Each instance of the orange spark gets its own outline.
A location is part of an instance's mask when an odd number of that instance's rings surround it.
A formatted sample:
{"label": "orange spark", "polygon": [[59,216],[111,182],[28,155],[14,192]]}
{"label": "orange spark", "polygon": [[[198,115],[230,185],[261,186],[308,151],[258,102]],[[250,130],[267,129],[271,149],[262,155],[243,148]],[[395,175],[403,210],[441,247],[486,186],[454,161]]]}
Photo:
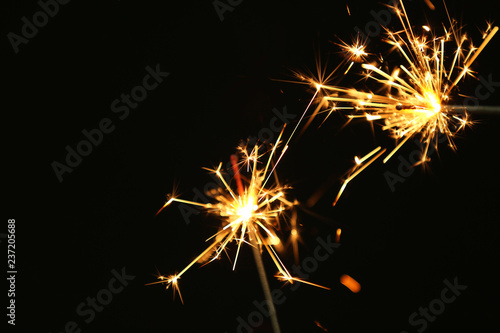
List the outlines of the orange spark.
{"label": "orange spark", "polygon": [[354,293],[358,293],[361,289],[361,287],[359,283],[354,279],[348,275],[345,274],[340,277],[340,282]]}

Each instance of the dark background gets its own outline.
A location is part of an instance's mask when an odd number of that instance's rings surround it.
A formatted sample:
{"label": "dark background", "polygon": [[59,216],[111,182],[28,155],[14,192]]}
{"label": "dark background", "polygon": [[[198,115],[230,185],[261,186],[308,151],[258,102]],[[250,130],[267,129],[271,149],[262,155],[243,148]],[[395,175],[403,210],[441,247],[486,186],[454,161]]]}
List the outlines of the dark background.
{"label": "dark background", "polygon": [[[201,167],[211,167],[228,160],[238,142],[269,126],[273,108],[300,115],[314,92],[306,86],[271,80],[291,78],[291,70],[314,70],[317,53],[333,68],[343,58],[331,41],[350,40],[356,26],[362,28],[373,19],[369,12],[383,10],[381,2],[347,1],[352,15],[347,14],[345,2],[317,1],[243,1],[220,20],[211,1],[171,1],[164,4],[134,1],[73,1],[61,7],[57,15],[15,55],[7,38],[3,38],[4,70],[4,140],[5,217],[17,220],[17,327],[19,331],[62,332],[67,322],[76,321],[83,332],[236,332],[238,315],[245,318],[256,308],[251,302],[264,299],[250,249],[244,248],[235,272],[226,258],[199,269],[195,266],[183,276],[180,285],[185,305],[160,286],[143,286],[155,280],[156,269],[167,275],[180,270],[207,246],[204,241],[216,231],[216,220],[202,214],[192,217],[187,225],[175,205],[154,217],[176,182],[183,197],[192,199],[194,186],[201,189],[211,179]],[[332,287],[331,292],[302,285],[295,293],[283,286],[287,301],[277,308],[282,332],[322,332],[315,320],[330,332],[417,332],[408,322],[408,316],[440,296],[444,278],[469,287],[428,326],[425,332],[470,332],[496,328],[499,308],[499,215],[498,132],[500,115],[474,115],[477,124],[456,139],[456,153],[443,144],[425,169],[419,168],[392,192],[383,177],[386,171],[398,173],[398,159],[384,165],[379,160],[351,183],[336,208],[331,206],[345,171],[352,165],[353,155],[362,156],[378,145],[394,148],[394,143],[377,126],[373,134],[368,124],[354,124],[341,129],[346,117],[335,114],[319,130],[320,116],[299,140],[294,140],[278,169],[281,179],[294,186],[290,195],[304,203],[321,185],[331,184],[322,198],[311,210],[327,219],[319,219],[301,210],[298,214],[304,243],[300,248],[302,259],[313,255],[317,236],[326,237],[342,226],[341,247],[310,276],[309,280]],[[64,162],[66,144],[74,148],[83,137],[81,130],[96,128],[102,118],[111,118],[116,127],[60,184],[51,167],[53,161]],[[123,121],[109,109],[112,101],[141,83],[147,66],[156,67],[171,74]],[[486,1],[454,1],[448,8],[478,43],[486,20],[497,20],[493,2]],[[108,285],[113,271],[123,269],[136,278],[87,324],[74,309]],[[23,15],[29,18],[40,9],[35,1],[6,1],[2,10],[3,34],[21,31]],[[498,35],[473,65],[478,74],[500,82]],[[443,6],[436,1],[437,11],[429,11],[423,0],[406,4],[415,27],[426,23],[427,18],[435,28],[447,20]],[[350,275],[362,284],[362,291],[355,295],[338,282],[342,274]],[[473,95],[479,82],[469,77],[455,94]],[[264,257],[272,289],[282,285],[272,277],[272,261]],[[374,37],[368,52],[379,53],[380,40]],[[415,148],[411,142],[401,150],[401,156],[407,157]],[[497,91],[483,104],[500,105]],[[271,332],[268,321],[253,331]],[[350,86],[358,79],[353,74],[341,83]],[[294,260],[284,253],[285,263],[290,268]]]}

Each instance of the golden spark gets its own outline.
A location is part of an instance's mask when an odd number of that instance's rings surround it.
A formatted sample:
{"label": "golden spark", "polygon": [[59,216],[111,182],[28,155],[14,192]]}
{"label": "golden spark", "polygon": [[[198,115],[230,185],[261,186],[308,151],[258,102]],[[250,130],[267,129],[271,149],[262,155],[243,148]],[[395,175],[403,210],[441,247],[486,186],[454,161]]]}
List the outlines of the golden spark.
{"label": "golden spark", "polygon": [[[361,158],[355,156],[354,161],[355,159],[355,165],[347,173],[347,175],[332,205],[335,206],[340,198],[346,187],[350,181],[351,181],[365,169],[384,153],[387,149],[383,149],[379,146]],[[340,234],[337,235],[340,237]]]}

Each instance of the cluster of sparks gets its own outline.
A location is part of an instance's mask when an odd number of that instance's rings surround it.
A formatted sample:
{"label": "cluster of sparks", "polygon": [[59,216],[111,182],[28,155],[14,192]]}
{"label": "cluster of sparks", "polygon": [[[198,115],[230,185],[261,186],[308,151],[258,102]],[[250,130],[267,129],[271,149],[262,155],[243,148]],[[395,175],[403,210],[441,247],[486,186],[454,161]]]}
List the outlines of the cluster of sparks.
{"label": "cluster of sparks", "polygon": [[[259,248],[261,253],[265,248],[278,270],[276,277],[280,280],[292,283],[296,281],[322,288],[329,289],[325,287],[293,277],[288,271],[273,247],[281,242],[278,234],[280,227],[280,218],[285,210],[293,208],[294,203],[286,199],[285,194],[288,187],[280,184],[275,171],[277,163],[273,164],[273,157],[279,144],[280,135],[277,142],[270,151],[259,155],[260,147],[257,145],[249,152],[246,146],[239,146],[238,150],[242,158],[232,155],[231,159],[236,187],[236,191],[232,188],[222,173],[222,163],[215,169],[206,169],[209,171],[215,173],[222,186],[219,190],[208,193],[213,198],[214,203],[201,203],[177,198],[173,196],[168,199],[158,213],[173,202],[177,202],[200,206],[208,212],[219,216],[222,223],[219,231],[207,240],[213,242],[179,273],[166,277],[160,274],[156,277],[160,280],[149,284],[165,284],[167,288],[172,287],[182,300],[178,282],[182,275],[196,263],[210,262],[219,258],[227,249],[229,244],[236,243],[236,253],[234,258],[233,269],[235,269],[240,249],[243,243]],[[266,154],[270,155],[263,169],[260,165],[260,158]],[[291,234],[292,238],[297,239],[297,227],[292,224]],[[246,169],[249,174],[248,178],[243,176],[241,170]],[[280,158],[286,150],[286,145],[281,153]],[[272,175],[276,176],[271,182]]]}
{"label": "cluster of sparks", "polygon": [[387,65],[382,54],[374,62],[366,62],[369,55],[366,45],[359,37],[350,45],[342,41],[339,45],[345,55],[345,62],[349,62],[345,75],[355,63],[361,63],[365,78],[376,83],[376,91],[328,85],[324,80],[311,80],[317,90],[315,95],[322,100],[313,116],[322,109],[330,115],[334,111],[349,109],[353,111],[348,117],[352,119],[361,118],[371,122],[379,120],[383,121],[382,129],[390,132],[391,136],[400,142],[384,159],[385,164],[408,139],[419,135],[424,148],[421,163],[428,161],[427,153],[431,144],[436,144],[438,135],[445,135],[450,146],[455,149],[453,138],[455,134],[471,123],[468,114],[449,104],[452,92],[456,90],[457,84],[467,76],[474,76],[471,66],[499,29],[489,23],[482,35],[483,40],[479,47],[474,46],[457,22],[448,16],[450,22],[448,27],[443,25],[444,34],[438,35],[427,25],[416,28],[411,24],[402,0],[399,6],[389,7],[397,16],[402,26],[400,30],[393,31],[386,27],[383,41],[391,46],[390,52],[397,50],[403,62],[397,66]]}
{"label": "cluster of sparks", "polygon": [[[424,147],[421,163],[428,161],[427,153],[431,144],[437,144],[438,135],[445,135],[450,146],[455,149],[453,138],[456,133],[471,123],[466,112],[458,112],[449,103],[453,92],[464,77],[475,75],[470,67],[499,29],[489,24],[483,35],[483,40],[479,47],[474,46],[457,22],[449,17],[449,26],[442,26],[444,34],[437,36],[429,26],[415,27],[411,24],[402,0],[399,6],[391,7],[402,25],[401,30],[393,31],[386,27],[383,41],[391,46],[391,51],[397,51],[404,62],[396,66],[388,65],[380,55],[376,61],[368,62],[368,58],[374,55],[367,52],[366,42],[359,37],[349,44],[342,41],[338,45],[346,55],[344,61],[325,78],[325,71],[320,71],[318,80],[300,75],[317,90],[275,163],[276,151],[281,142],[282,131],[277,141],[269,150],[262,152],[262,146],[255,145],[251,150],[245,145],[238,148],[238,155],[231,156],[234,177],[228,181],[223,173],[222,163],[215,169],[207,169],[216,175],[221,184],[220,188],[209,193],[212,203],[202,203],[185,200],[172,195],[158,213],[174,202],[199,206],[208,212],[219,216],[221,223],[219,231],[207,240],[211,244],[183,269],[178,273],[168,276],[158,275],[158,281],[149,284],[164,284],[182,299],[179,287],[179,279],[196,263],[207,263],[219,258],[224,251],[227,255],[228,245],[235,243],[236,251],[234,256],[233,271],[236,266],[241,247],[245,243],[268,253],[278,271],[276,277],[280,280],[292,283],[296,281],[327,289],[328,288],[293,277],[286,268],[274,247],[280,243],[281,220],[285,210],[293,210],[290,238],[297,240],[296,212],[293,208],[297,203],[286,199],[287,185],[281,185],[276,174],[276,167],[287,150],[289,142],[314,100],[321,99],[303,130],[307,127],[317,113],[350,110],[349,119],[361,118],[371,122],[379,120],[383,121],[383,128],[400,142],[384,159],[384,164],[409,139],[418,135]],[[375,91],[330,85],[329,81],[340,67],[345,66],[344,76],[356,65],[361,64],[365,78],[377,84]],[[361,158],[355,157],[355,166],[348,171],[333,205],[337,203],[349,182],[387,151],[378,147]],[[341,282],[356,293],[360,288],[356,281],[346,275]],[[263,163],[260,158],[268,154],[267,162]],[[297,255],[297,246],[295,242],[293,254]],[[337,242],[340,235],[340,228],[337,233]]]}

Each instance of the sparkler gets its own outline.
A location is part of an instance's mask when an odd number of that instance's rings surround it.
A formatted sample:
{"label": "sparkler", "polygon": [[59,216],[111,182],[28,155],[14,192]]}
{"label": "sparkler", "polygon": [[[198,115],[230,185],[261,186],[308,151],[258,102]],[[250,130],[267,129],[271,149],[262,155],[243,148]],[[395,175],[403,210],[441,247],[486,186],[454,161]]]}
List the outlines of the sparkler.
{"label": "sparkler", "polygon": [[[161,275],[157,276],[159,281],[148,284],[165,284],[167,288],[171,287],[177,293],[183,302],[178,283],[183,274],[196,263],[208,263],[220,257],[222,253],[227,251],[229,243],[236,243],[236,253],[234,258],[233,269],[235,269],[242,243],[246,243],[252,248],[259,275],[270,310],[271,319],[275,333],[280,331],[261,257],[264,248],[267,252],[278,270],[277,276],[280,280],[292,283],[299,282],[326,289],[328,288],[293,277],[286,268],[273,247],[281,242],[278,233],[280,229],[280,218],[285,210],[292,208],[296,203],[288,200],[284,195],[289,186],[281,185],[275,171],[277,166],[288,146],[284,146],[276,163],[272,162],[279,145],[284,128],[275,145],[268,151],[260,154],[261,147],[257,145],[249,152],[247,146],[240,146],[239,150],[242,160],[235,155],[230,156],[236,185],[236,191],[231,187],[229,182],[224,178],[221,168],[222,163],[215,169],[206,169],[216,174],[222,186],[219,190],[209,194],[215,203],[200,203],[186,200],[171,196],[157,214],[174,202],[179,202],[199,206],[214,214],[220,216],[222,224],[219,231],[206,241],[212,240],[211,244],[179,273],[166,277]],[[269,156],[264,167],[260,166],[260,158],[268,153]],[[292,230],[292,237],[296,237],[297,230],[294,216]],[[246,178],[239,170],[245,168],[249,174]],[[275,181],[270,181],[273,174]]]}
{"label": "sparkler", "polygon": [[351,46],[345,43],[339,44],[343,51],[347,53],[350,64],[345,73],[349,71],[355,62],[364,62],[360,65],[365,71],[365,77],[378,85],[376,92],[321,84],[323,94],[320,106],[324,108],[325,102],[329,107],[329,113],[342,109],[349,108],[354,110],[349,119],[360,118],[370,121],[384,120],[382,129],[390,132],[391,136],[399,141],[395,148],[384,158],[385,164],[409,138],[419,135],[424,147],[421,163],[428,161],[427,153],[432,142],[437,145],[438,134],[445,134],[451,148],[456,149],[453,140],[455,134],[471,123],[466,111],[482,110],[487,111],[499,111],[498,107],[488,108],[470,108],[447,104],[453,99],[451,95],[461,81],[468,76],[474,76],[471,66],[500,28],[489,23],[479,48],[468,42],[469,38],[455,20],[450,17],[446,8],[449,21],[449,27],[442,26],[445,34],[438,36],[430,26],[422,26],[422,32],[411,24],[402,0],[399,0],[400,6],[391,7],[399,19],[402,29],[398,31],[393,31],[386,28],[386,37],[382,40],[399,53],[404,62],[391,71],[381,55],[378,61],[368,63],[364,60],[369,54],[365,51],[365,47],[358,38]]}
{"label": "sparkler", "polygon": [[[267,174],[271,161],[271,157],[263,170],[259,169],[259,146],[255,146],[252,151],[243,162],[250,164],[251,172],[250,179],[245,179],[240,175],[239,170],[234,174],[237,185],[237,193],[235,193],[222,174],[222,163],[214,170],[206,169],[215,173],[224,187],[210,194],[216,203],[200,203],[181,199],[172,196],[163,206],[158,213],[173,202],[179,202],[199,206],[221,217],[223,224],[220,230],[206,241],[216,238],[212,244],[179,273],[174,276],[178,279],[194,264],[211,252],[215,253],[210,261],[216,260],[232,241],[237,242],[237,249],[233,265],[234,271],[242,243],[257,244],[259,248],[264,247],[269,253],[280,272],[290,275],[273,250],[272,244],[280,242],[276,231],[279,227],[279,216],[285,209],[293,207],[293,203],[285,199],[284,192],[288,187],[278,185],[266,188],[265,184],[268,179]],[[169,279],[166,283],[177,283],[174,279]],[[243,186],[243,179],[248,181],[247,187]],[[234,168],[238,169],[238,165],[234,164]],[[237,158],[233,155],[232,160]]]}

